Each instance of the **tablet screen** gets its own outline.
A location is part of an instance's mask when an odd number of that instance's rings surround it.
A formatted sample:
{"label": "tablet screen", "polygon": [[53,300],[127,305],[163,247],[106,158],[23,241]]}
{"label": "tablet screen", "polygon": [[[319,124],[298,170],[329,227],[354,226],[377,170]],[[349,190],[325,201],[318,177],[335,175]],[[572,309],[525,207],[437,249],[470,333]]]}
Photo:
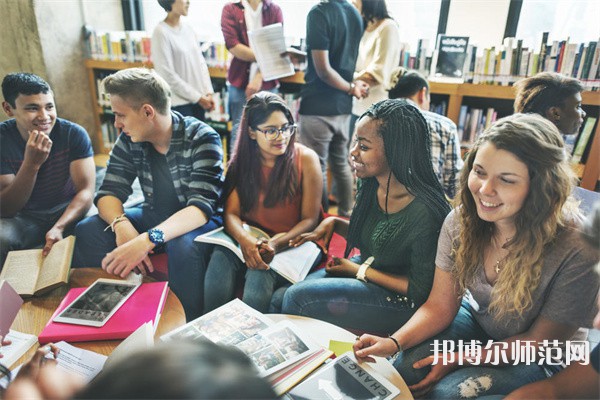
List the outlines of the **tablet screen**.
{"label": "tablet screen", "polygon": [[53,320],[55,321],[75,324],[97,326],[102,326],[139,286],[139,283],[133,283],[125,281],[103,279],[99,279],[87,289]]}

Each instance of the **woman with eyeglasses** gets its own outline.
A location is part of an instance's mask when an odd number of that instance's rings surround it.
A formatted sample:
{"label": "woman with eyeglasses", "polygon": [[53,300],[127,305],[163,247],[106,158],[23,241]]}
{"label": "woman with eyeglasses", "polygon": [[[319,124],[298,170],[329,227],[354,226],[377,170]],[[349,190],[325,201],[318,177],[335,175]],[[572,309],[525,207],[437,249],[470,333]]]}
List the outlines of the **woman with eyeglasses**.
{"label": "woman with eyeglasses", "polygon": [[[283,296],[282,313],[307,316],[330,322],[342,327],[385,334],[392,333],[405,323],[426,300],[432,287],[435,264],[434,260],[439,232],[450,207],[445,198],[442,187],[435,176],[430,159],[430,137],[426,123],[420,111],[405,100],[384,100],[372,106],[358,120],[350,158],[360,182],[356,202],[350,220],[334,217],[327,218],[311,233],[300,235],[292,241],[292,245],[299,245],[306,241],[324,241],[327,247],[334,232],[347,238],[345,258],[333,258],[324,269],[314,272],[303,281],[291,286]],[[274,309],[282,294],[279,290],[273,299]],[[354,248],[360,249],[360,255],[348,258]]]}
{"label": "woman with eyeglasses", "polygon": [[[244,108],[234,154],[227,170],[224,195],[224,218],[225,230],[240,244],[246,263],[242,263],[234,253],[222,246],[206,245],[208,260],[204,291],[204,309],[206,313],[233,299],[238,275],[245,272],[243,301],[261,312],[267,312],[272,295],[276,288],[287,282],[268,267],[268,263],[276,253],[288,247],[291,239],[316,227],[319,222],[321,209],[320,204],[323,182],[319,160],[315,152],[296,142],[296,126],[290,110],[279,96],[269,92],[259,92],[250,98]],[[244,223],[262,228],[270,235],[285,233],[265,243],[257,239],[243,228]]]}

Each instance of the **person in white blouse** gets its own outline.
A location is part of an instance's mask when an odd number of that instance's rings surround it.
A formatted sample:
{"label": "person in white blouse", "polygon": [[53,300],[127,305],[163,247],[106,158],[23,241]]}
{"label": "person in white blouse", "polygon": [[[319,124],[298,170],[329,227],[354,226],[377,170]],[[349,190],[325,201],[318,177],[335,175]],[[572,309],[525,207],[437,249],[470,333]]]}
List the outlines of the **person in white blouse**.
{"label": "person in white blouse", "polygon": [[356,119],[360,116],[372,105],[389,97],[386,86],[390,80],[392,72],[399,64],[400,56],[400,37],[398,25],[391,17],[388,12],[385,0],[353,0],[353,3],[363,17],[365,30],[361,39],[354,77],[369,84],[369,96],[354,100],[352,113],[354,117],[351,124],[352,129]]}
{"label": "person in white blouse", "polygon": [[187,16],[190,2],[186,0],[158,0],[159,5],[168,13],[166,18],[155,27],[152,37],[152,46],[151,51],[154,67],[158,74],[166,80],[171,89],[172,109],[186,116],[193,116],[201,120],[205,120],[205,111],[214,109],[213,90],[207,65],[200,48],[196,34],[190,25],[181,20],[181,16]]}

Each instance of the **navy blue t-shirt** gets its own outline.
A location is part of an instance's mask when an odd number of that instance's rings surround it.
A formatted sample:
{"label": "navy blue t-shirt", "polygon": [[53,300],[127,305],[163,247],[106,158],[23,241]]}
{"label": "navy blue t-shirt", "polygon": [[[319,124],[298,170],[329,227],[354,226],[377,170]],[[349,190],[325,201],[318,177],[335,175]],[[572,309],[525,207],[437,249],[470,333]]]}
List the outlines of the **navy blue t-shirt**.
{"label": "navy blue t-shirt", "polygon": [[345,0],[328,0],[315,5],[310,11],[307,18],[307,31],[306,38],[308,57],[308,63],[305,75],[305,84],[301,92],[300,114],[327,116],[351,114],[352,106],[352,97],[345,92],[336,89],[323,82],[317,75],[311,55],[311,50],[327,50],[331,67],[336,71],[348,82],[352,81],[358,55],[359,44],[363,33],[363,23],[362,18],[356,8]]}
{"label": "navy blue t-shirt", "polygon": [[[72,161],[93,156],[93,152],[90,139],[87,133],[81,126],[66,120],[58,118],[50,134],[52,146],[48,159],[43,163],[38,172],[37,179],[30,197],[22,210],[46,210],[69,201],[73,198],[76,192],[70,176],[69,166]],[[0,123],[0,175],[16,175],[23,162],[26,143],[21,136],[17,128],[15,118]]]}

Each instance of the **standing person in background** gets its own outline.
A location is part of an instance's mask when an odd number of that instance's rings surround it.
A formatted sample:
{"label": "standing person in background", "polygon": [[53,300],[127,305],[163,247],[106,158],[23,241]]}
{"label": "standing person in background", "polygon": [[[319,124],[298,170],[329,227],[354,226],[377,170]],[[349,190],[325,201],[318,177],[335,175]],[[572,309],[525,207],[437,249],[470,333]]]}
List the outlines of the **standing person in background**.
{"label": "standing person in background", "polygon": [[166,80],[170,87],[171,91],[172,110],[180,112],[183,116],[193,116],[200,120],[205,121],[205,112],[214,109],[213,90],[207,65],[200,48],[198,38],[190,25],[181,20],[181,16],[187,16],[189,7],[189,0],[158,0],[159,5],[168,13],[164,21],[160,22],[154,30],[151,41],[152,47],[151,51],[154,67],[158,74]]}
{"label": "standing person in background", "polygon": [[95,182],[95,171],[92,147],[88,133],[79,125],[57,117],[53,93],[48,83],[38,76],[30,73],[12,73],[5,76],[2,82],[3,110],[10,119],[0,124],[0,271],[9,251],[34,248],[43,245],[43,256],[47,255],[53,245],[67,235],[92,206]]}
{"label": "standing person in background", "polygon": [[326,173],[328,163],[336,183],[338,193],[338,215],[349,216],[352,208],[352,176],[348,160],[349,125],[352,108],[352,97],[363,98],[368,95],[368,84],[360,80],[353,81],[360,40],[363,32],[362,18],[356,8],[345,0],[320,1],[311,9],[307,18],[307,32],[306,39],[308,55],[308,63],[305,76],[306,83],[301,92],[299,130],[301,142],[315,150],[319,157],[324,178],[323,202],[324,210],[328,209]]}
{"label": "standing person in background", "polygon": [[354,78],[366,82],[369,86],[369,97],[360,99],[354,98],[349,136],[352,137],[356,120],[372,105],[388,98],[387,86],[391,80],[393,70],[398,66],[400,57],[400,35],[398,25],[391,17],[388,12],[385,0],[354,0],[353,3],[362,15],[365,30],[360,42],[358,56],[355,69]]}
{"label": "standing person in background", "polygon": [[515,83],[516,94],[514,108],[514,113],[535,113],[540,115],[554,123],[563,135],[577,135],[586,115],[581,106],[582,100],[581,93],[584,89],[580,81],[554,72],[541,72],[534,76],[522,80]]}
{"label": "standing person in background", "polygon": [[228,70],[227,77],[229,95],[228,104],[230,118],[233,124],[229,144],[230,152],[234,149],[243,108],[246,100],[259,91],[266,90],[276,93],[279,82],[275,80],[266,82],[262,80],[262,75],[257,66],[254,52],[249,46],[248,32],[266,26],[278,23],[283,23],[283,15],[280,7],[270,0],[242,0],[226,4],[223,9],[221,19],[221,27],[227,48],[233,56]]}
{"label": "standing person in background", "polygon": [[415,71],[409,71],[399,66],[393,73],[389,93],[389,98],[405,98],[420,108],[424,117],[427,122],[431,136],[431,157],[435,173],[443,187],[446,195],[450,198],[455,198],[456,186],[463,163],[456,124],[444,116],[429,111],[430,101],[429,85],[426,79],[419,73]]}

